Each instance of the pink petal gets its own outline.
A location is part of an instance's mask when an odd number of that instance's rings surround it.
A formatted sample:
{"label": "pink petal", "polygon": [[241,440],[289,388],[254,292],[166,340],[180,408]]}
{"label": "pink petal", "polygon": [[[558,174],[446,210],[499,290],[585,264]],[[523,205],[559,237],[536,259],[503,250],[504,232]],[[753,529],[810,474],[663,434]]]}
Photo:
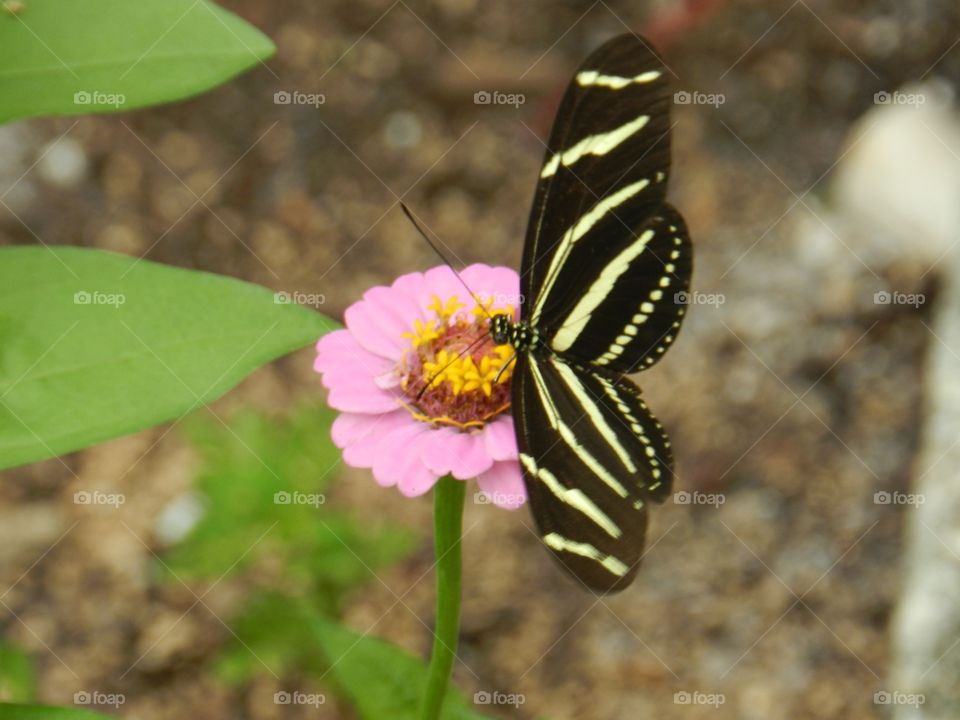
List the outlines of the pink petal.
{"label": "pink petal", "polygon": [[[432,268],[424,273],[424,286],[421,294],[420,301],[425,308],[433,301],[433,296],[437,297],[445,304],[453,295],[465,306],[463,311],[468,312],[476,304],[472,299],[470,294],[450,268],[444,265]],[[483,289],[470,288],[477,294]]]}
{"label": "pink petal", "polygon": [[349,330],[341,329],[326,334],[316,343],[317,357],[314,363],[314,370],[319,373],[351,369],[355,371],[358,365],[371,375],[376,375],[393,366],[392,362],[362,348],[351,334]]}
{"label": "pink petal", "polygon": [[383,487],[403,484],[400,489],[405,495],[404,487],[424,487],[423,492],[429,489],[438,477],[429,471],[420,458],[420,436],[431,431],[430,426],[411,419],[409,423],[405,423],[389,431],[382,436],[376,448],[376,458],[373,465],[374,479]]}
{"label": "pink petal", "polygon": [[399,491],[406,497],[418,497],[430,491],[438,481],[438,477],[427,469],[422,463],[417,463],[416,465],[412,465],[402,476],[397,485]]}
{"label": "pink petal", "polygon": [[314,363],[314,369],[322,374],[321,382],[329,391],[328,404],[335,409],[350,412],[373,413],[390,412],[398,408],[398,398],[394,392],[378,386],[377,377],[393,369],[392,363],[361,348],[348,330],[339,330],[324,336],[317,344],[318,355]]}
{"label": "pink petal", "polygon": [[353,443],[363,439],[368,435],[375,418],[383,417],[379,415],[372,416],[364,414],[342,413],[334,421],[331,428],[331,436],[335,445],[342,449]]}
{"label": "pink petal", "polygon": [[383,293],[391,293],[388,288],[373,288],[365,294],[364,298],[347,308],[344,314],[345,324],[352,335],[361,346],[372,353],[399,363],[403,349],[410,343],[402,337],[402,333],[411,331],[413,324],[412,317],[409,324],[402,324],[395,314],[386,312],[384,305],[390,301]]}
{"label": "pink petal", "polygon": [[456,479],[465,480],[474,478],[491,467],[494,461],[486,450],[482,433],[465,433],[449,428],[443,428],[432,433],[428,439],[421,446],[421,457],[425,465],[438,476],[452,474]]}
{"label": "pink petal", "polygon": [[410,423],[415,423],[406,410],[399,410],[391,413],[376,415],[345,413],[338,416],[330,430],[335,444],[343,450],[344,462],[351,467],[372,468],[378,455],[378,450],[381,440],[385,435]]}
{"label": "pink petal", "polygon": [[330,375],[323,375],[323,385],[329,389],[327,401],[332,408],[345,412],[369,413],[374,414],[391,412],[397,409],[399,405],[399,401],[396,395],[389,391],[377,387],[372,377],[358,373],[353,377],[346,377],[333,381]]}
{"label": "pink petal", "polygon": [[520,304],[520,282],[518,273],[513,269],[505,267],[493,267],[482,264],[474,264],[464,269],[460,274],[463,279],[474,291],[486,299],[491,299],[496,308],[505,308],[508,304],[518,309]]}
{"label": "pink petal", "polygon": [[412,327],[415,319],[428,320],[428,313],[432,319],[433,314],[428,312],[426,308],[428,303],[424,304],[422,300],[425,290],[425,282],[423,272],[405,274],[397,278],[390,288],[403,297],[409,304],[412,314],[407,320],[408,326]]}
{"label": "pink petal", "polygon": [[512,416],[505,415],[498,418],[484,428],[483,435],[486,449],[491,458],[496,461],[518,460],[518,451],[514,425]]}
{"label": "pink petal", "polygon": [[519,464],[515,461],[496,462],[490,469],[478,476],[478,485],[490,501],[504,509],[515,510],[526,502],[527,494]]}

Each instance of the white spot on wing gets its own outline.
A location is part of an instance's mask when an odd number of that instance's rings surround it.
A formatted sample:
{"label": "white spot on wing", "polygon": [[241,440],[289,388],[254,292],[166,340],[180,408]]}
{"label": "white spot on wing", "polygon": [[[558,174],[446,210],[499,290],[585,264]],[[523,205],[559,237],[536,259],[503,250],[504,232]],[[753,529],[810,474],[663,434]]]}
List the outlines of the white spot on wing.
{"label": "white spot on wing", "polygon": [[547,415],[548,421],[553,429],[557,431],[561,438],[575,455],[583,463],[609,487],[621,497],[625,498],[629,496],[627,489],[584,447],[579,443],[571,428],[564,423],[551,399],[536,361],[529,363],[532,377],[541,402]]}
{"label": "white spot on wing", "polygon": [[574,244],[587,234],[592,227],[606,214],[643,190],[650,182],[646,179],[642,179],[621,189],[596,203],[590,210],[579,218],[564,234],[559,242],[559,246],[553,256],[542,288],[531,316],[531,325],[536,325],[545,299],[549,295],[560,269],[569,255]]}
{"label": "white spot on wing", "polygon": [[578,555],[596,561],[611,573],[619,577],[623,577],[629,569],[623,562],[612,556],[602,553],[591,544],[572,541],[556,533],[549,533],[543,537],[544,544],[554,550]]}
{"label": "white spot on wing", "polygon": [[613,429],[603,416],[602,412],[595,399],[579,379],[570,367],[563,363],[553,360],[553,365],[571,393],[577,398],[592,423],[608,445],[620,459],[626,469],[631,473],[635,473],[637,469],[631,458],[629,450],[623,446]]}
{"label": "white spot on wing", "polygon": [[648,229],[604,267],[599,276],[569,314],[551,343],[551,347],[556,351],[561,352],[568,350],[577,339],[593,313],[608,295],[617,281],[629,268],[631,263],[641,254],[655,234],[652,229]]}
{"label": "white spot on wing", "polygon": [[639,83],[640,84],[651,82],[661,76],[660,71],[647,71],[636,76],[632,77],[625,77],[602,74],[594,70],[579,72],[576,77],[577,83],[581,86],[596,86],[605,87],[618,90],[631,84]]}
{"label": "white spot on wing", "polygon": [[545,468],[538,468],[532,457],[525,454],[520,454],[521,462],[528,473],[542,481],[543,483],[558,500],[582,513],[612,537],[616,539],[622,536],[622,531],[587,495],[577,488],[569,488],[563,485],[552,472]]}
{"label": "white spot on wing", "polygon": [[603,133],[587,136],[568,149],[557,153],[546,163],[540,175],[541,179],[549,177],[555,173],[561,164],[568,167],[576,162],[587,154],[602,156],[608,153],[645,126],[649,120],[649,115],[642,115],[613,130]]}

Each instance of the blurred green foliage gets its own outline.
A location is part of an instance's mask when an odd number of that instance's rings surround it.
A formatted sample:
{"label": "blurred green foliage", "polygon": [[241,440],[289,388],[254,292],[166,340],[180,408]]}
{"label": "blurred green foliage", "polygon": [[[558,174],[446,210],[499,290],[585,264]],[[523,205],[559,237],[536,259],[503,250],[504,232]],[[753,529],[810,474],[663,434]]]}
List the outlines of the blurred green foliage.
{"label": "blurred green foliage", "polygon": [[403,529],[378,524],[375,518],[361,517],[337,506],[325,496],[339,472],[339,453],[330,439],[330,426],[335,414],[324,406],[302,408],[285,419],[250,410],[237,413],[226,425],[209,414],[195,415],[182,427],[201,461],[195,489],[202,495],[206,513],[186,538],[163,556],[168,570],[185,580],[216,580],[225,576],[243,575],[256,589],[231,624],[239,639],[225,649],[217,664],[222,677],[231,682],[241,682],[265,670],[263,663],[280,676],[321,674],[327,662],[314,643],[304,643],[304,628],[319,618],[337,618],[347,594],[374,578],[375,571],[406,556],[414,547],[415,535]]}
{"label": "blurred green foliage", "polygon": [[27,653],[11,644],[0,642],[0,702],[17,703],[34,701],[36,693],[36,675],[35,668],[31,659]]}
{"label": "blurred green foliage", "polygon": [[58,707],[38,705],[32,705],[13,703],[0,703],[0,720],[110,720],[113,716],[104,715],[70,707]]}

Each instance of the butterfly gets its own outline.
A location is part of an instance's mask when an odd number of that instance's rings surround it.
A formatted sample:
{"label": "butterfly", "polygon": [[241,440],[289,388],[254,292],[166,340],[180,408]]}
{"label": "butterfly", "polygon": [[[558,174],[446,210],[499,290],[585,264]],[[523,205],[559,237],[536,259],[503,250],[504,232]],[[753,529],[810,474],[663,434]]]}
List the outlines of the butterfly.
{"label": "butterfly", "polygon": [[620,591],[634,581],[643,552],[649,502],[663,502],[672,490],[673,464],[670,441],[642,398],[640,388],[624,375],[652,367],[676,338],[685,311],[692,268],[692,246],[683,218],[665,199],[670,163],[670,94],[666,66],[647,42],[631,33],[613,38],[593,52],[576,72],[565,93],[553,125],[535,193],[522,257],[519,320],[505,314],[493,314],[490,331],[495,342],[511,344],[516,352],[511,394],[519,457],[529,502],[541,540],[566,571],[595,593]]}

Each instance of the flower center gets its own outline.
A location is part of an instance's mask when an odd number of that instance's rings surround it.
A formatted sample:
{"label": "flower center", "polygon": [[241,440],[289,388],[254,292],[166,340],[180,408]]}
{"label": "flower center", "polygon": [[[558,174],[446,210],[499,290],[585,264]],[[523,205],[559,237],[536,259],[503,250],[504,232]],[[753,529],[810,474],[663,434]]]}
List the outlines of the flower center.
{"label": "flower center", "polygon": [[464,305],[453,295],[444,302],[434,295],[428,308],[436,317],[425,322],[416,319],[413,332],[402,334],[412,343],[404,352],[400,362],[400,386],[405,398],[405,405],[416,419],[433,424],[451,425],[464,430],[483,427],[489,421],[510,408],[510,383],[514,361],[514,349],[508,344],[497,344],[490,334],[489,317],[496,313],[515,314],[512,307],[494,309],[492,301],[477,306],[469,313],[463,311]]}

